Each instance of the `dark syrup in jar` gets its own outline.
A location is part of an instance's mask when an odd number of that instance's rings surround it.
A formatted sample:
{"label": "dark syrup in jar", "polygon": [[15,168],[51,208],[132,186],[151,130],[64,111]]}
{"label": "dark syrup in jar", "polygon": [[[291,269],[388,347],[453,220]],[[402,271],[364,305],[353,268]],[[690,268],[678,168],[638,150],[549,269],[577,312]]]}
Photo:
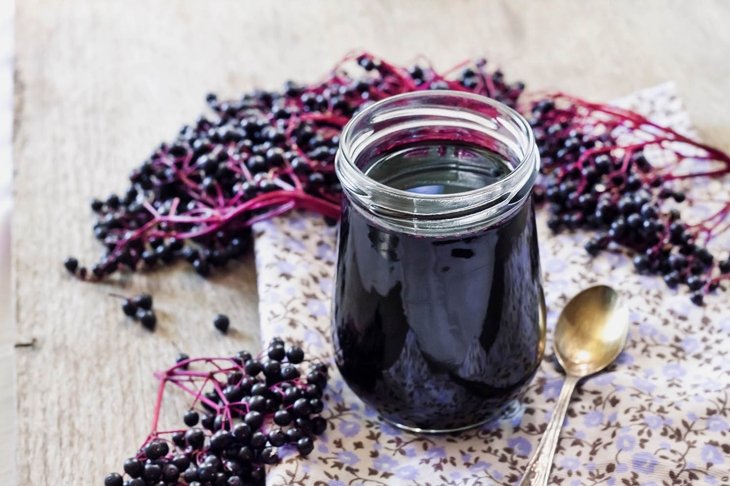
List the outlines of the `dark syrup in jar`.
{"label": "dark syrup in jar", "polygon": [[[424,237],[385,229],[347,201],[344,206],[340,230],[337,285],[334,306],[334,334],[337,363],[347,384],[365,401],[374,406],[385,419],[404,427],[426,430],[454,430],[478,424],[496,416],[516,398],[535,373],[541,359],[544,342],[544,308],[533,206],[528,195],[515,211],[494,226],[472,233],[449,237]],[[478,147],[456,144],[431,143],[407,147],[381,157],[364,170],[369,177],[391,187],[419,194],[453,194],[489,186],[511,172],[511,165],[495,153]]]}

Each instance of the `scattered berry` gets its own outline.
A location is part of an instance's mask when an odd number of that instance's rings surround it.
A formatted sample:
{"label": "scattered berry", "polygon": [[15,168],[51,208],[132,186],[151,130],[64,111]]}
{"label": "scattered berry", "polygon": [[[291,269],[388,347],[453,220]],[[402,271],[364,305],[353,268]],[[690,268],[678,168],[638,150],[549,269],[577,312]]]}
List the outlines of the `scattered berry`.
{"label": "scattered berry", "polygon": [[156,314],[152,311],[146,310],[142,310],[138,312],[138,318],[143,327],[151,331],[154,331],[157,321]]}
{"label": "scattered berry", "polygon": [[151,295],[146,293],[142,293],[132,298],[132,302],[139,308],[147,310],[151,310],[153,305],[153,299]]}
{"label": "scattered berry", "polygon": [[227,315],[220,314],[215,317],[213,323],[215,328],[222,333],[225,334],[228,332],[230,325],[230,321]]}
{"label": "scattered berry", "polygon": [[65,260],[64,265],[67,270],[72,274],[75,274],[79,266],[79,263],[77,259],[72,257],[70,257]]}
{"label": "scattered berry", "polygon": [[138,309],[137,305],[131,300],[129,299],[125,299],[124,303],[122,305],[122,309],[125,315],[131,317],[135,317],[136,314]]}

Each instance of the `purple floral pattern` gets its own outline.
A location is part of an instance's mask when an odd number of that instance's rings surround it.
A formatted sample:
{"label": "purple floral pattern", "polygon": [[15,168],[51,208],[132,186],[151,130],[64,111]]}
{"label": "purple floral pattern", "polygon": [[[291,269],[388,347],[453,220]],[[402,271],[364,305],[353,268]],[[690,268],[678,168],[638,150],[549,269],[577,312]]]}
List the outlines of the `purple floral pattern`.
{"label": "purple floral pattern", "polygon": [[[611,253],[592,258],[579,249],[587,236],[581,233],[552,235],[546,228],[544,215],[538,214],[542,262],[550,329],[568,298],[582,288],[603,282],[618,287],[630,306],[632,326],[625,352],[607,371],[580,384],[573,397],[554,462],[551,485],[613,485],[730,484],[730,314],[726,293],[708,297],[706,307],[694,307],[685,294],[672,295],[659,279],[635,274],[626,255]],[[548,422],[563,379],[549,352],[518,408],[502,420],[456,435],[434,436],[408,434],[378,420],[376,413],[364,404],[346,387],[334,366],[327,396],[328,429],[308,459],[290,455],[269,472],[269,484],[329,485],[462,485],[511,484],[518,481]],[[256,257],[263,339],[279,334],[304,347],[307,354],[331,360],[329,309],[334,271],[336,228],[327,226],[320,218],[300,213],[256,225]],[[692,127],[671,83],[640,92],[617,102],[692,135]],[[701,190],[730,197],[730,185],[727,180],[711,182]],[[730,243],[727,238],[715,241],[717,248],[728,250]],[[699,213],[706,210],[698,205],[691,209]]]}

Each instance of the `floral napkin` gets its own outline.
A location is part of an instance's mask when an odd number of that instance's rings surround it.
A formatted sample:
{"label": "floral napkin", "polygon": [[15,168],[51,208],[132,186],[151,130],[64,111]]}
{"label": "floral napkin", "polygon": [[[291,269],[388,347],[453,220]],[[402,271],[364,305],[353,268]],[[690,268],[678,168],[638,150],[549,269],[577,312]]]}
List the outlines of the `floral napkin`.
{"label": "floral napkin", "polygon": [[[545,211],[538,211],[540,248],[548,312],[548,349],[556,317],[571,295],[592,284],[607,283],[619,289],[630,305],[632,326],[625,351],[611,369],[580,384],[571,403],[554,462],[550,483],[565,485],[611,485],[730,484],[730,315],[727,292],[708,297],[705,307],[695,307],[683,291],[674,296],[659,278],[636,275],[627,256],[611,252],[592,259],[582,249],[586,233],[552,235],[545,225]],[[268,484],[332,485],[480,485],[517,483],[539,441],[553,410],[563,379],[549,351],[517,410],[498,422],[459,434],[434,436],[407,434],[379,420],[374,410],[364,405],[347,387],[333,364],[325,411],[330,426],[307,459],[292,453],[270,471]],[[255,231],[262,339],[280,335],[305,347],[307,354],[331,361],[330,310],[336,252],[336,228],[327,226],[320,216],[299,213],[257,224]],[[672,84],[664,84],[616,101],[661,123],[692,135],[692,127]],[[705,194],[730,198],[728,180],[707,182]],[[730,249],[728,238],[716,242],[717,248]],[[691,211],[706,212],[711,208],[697,204]]]}

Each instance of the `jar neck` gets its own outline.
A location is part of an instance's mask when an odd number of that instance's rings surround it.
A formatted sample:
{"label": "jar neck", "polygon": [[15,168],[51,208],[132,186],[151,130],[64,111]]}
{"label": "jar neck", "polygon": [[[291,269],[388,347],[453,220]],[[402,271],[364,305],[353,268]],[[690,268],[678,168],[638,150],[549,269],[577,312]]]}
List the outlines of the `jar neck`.
{"label": "jar neck", "polygon": [[[498,224],[523,205],[529,196],[539,170],[539,157],[531,129],[524,118],[506,105],[484,97],[465,92],[436,90],[402,94],[373,104],[354,117],[343,130],[335,164],[336,171],[346,196],[353,205],[371,220],[391,230],[420,235],[440,236],[470,233]],[[490,184],[471,190],[449,194],[421,194],[395,188],[367,176],[368,168],[385,154],[401,147],[419,143],[450,143],[480,147],[496,154],[511,167],[508,173]]]}

